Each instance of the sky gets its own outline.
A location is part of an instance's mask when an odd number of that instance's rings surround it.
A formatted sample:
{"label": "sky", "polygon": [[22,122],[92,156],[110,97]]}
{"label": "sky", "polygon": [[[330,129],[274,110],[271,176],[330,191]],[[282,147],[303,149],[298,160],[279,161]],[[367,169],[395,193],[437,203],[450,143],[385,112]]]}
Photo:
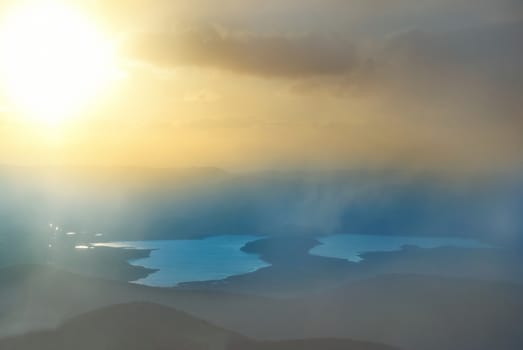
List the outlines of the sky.
{"label": "sky", "polygon": [[[4,90],[0,92],[0,164],[181,167],[210,166],[238,170],[286,168],[328,169],[333,168],[401,168],[455,174],[478,174],[518,170],[523,164],[523,90],[523,0],[222,0],[169,1],[165,0],[75,0],[74,5],[96,20],[97,26],[117,44],[119,65],[123,73],[119,81],[77,116],[52,127],[31,122],[12,113]],[[17,1],[2,1],[0,17]]]}

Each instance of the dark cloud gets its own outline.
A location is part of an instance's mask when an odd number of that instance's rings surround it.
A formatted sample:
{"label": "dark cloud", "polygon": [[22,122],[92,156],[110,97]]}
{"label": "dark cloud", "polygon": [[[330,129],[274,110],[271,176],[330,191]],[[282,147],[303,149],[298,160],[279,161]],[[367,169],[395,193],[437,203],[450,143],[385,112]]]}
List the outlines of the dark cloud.
{"label": "dark cloud", "polygon": [[523,91],[523,22],[518,21],[463,28],[459,30],[435,32],[431,32],[418,28],[406,30],[392,34],[365,53],[366,59],[360,60],[358,69],[354,69],[350,78],[343,74],[305,79],[292,84],[294,91],[301,93],[311,93],[319,91],[328,91],[332,96],[345,97],[355,91],[392,98],[398,101],[402,99],[413,105],[426,101],[426,107],[441,98],[445,98],[447,105],[459,106],[468,103],[469,109],[478,106],[476,116],[486,114],[489,109],[495,109],[491,113],[501,115],[519,115],[522,109],[520,97]]}
{"label": "dark cloud", "polygon": [[[497,110],[502,110],[510,104],[521,107],[519,96],[523,93],[523,30],[523,22],[517,22],[498,23],[446,32],[433,33],[420,30],[410,30],[391,37],[384,48],[376,56],[377,67],[386,67],[393,77],[400,78],[406,89],[412,92],[415,87],[417,93],[425,91],[433,97],[440,95],[448,95],[449,90],[464,98],[471,97],[477,101],[468,101],[472,104],[494,104]],[[462,91],[455,91],[456,87]]]}
{"label": "dark cloud", "polygon": [[139,45],[133,49],[139,58],[157,64],[174,67],[179,66],[197,66],[221,69],[243,74],[249,74],[267,77],[275,77],[298,78],[310,76],[347,74],[353,71],[359,64],[357,55],[353,46],[341,37],[305,35],[297,36],[273,35],[258,35],[250,33],[233,33],[213,27],[206,27],[168,34],[164,33],[143,35]]}
{"label": "dark cloud", "polygon": [[463,79],[484,80],[496,88],[501,83],[516,89],[523,83],[523,45],[521,39],[523,35],[523,21],[497,23],[449,31],[432,32],[419,28],[399,31],[380,41],[374,42],[365,50],[346,39],[344,35],[274,35],[233,32],[210,26],[180,31],[143,34],[131,48],[133,56],[140,60],[165,67],[192,66],[217,69],[269,78],[288,78],[300,80],[314,79],[314,83],[307,82],[306,86],[326,83],[343,87],[357,83],[364,84],[368,81],[378,79],[377,84],[382,84],[385,78],[400,79],[404,82],[426,80],[426,85],[453,83],[455,78]]}

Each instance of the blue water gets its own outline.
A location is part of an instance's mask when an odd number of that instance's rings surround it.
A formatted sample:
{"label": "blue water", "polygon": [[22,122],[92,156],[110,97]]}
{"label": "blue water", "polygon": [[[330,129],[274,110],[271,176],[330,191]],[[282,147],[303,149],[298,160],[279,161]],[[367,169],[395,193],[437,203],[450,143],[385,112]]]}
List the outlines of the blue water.
{"label": "blue water", "polygon": [[134,282],[145,285],[163,287],[171,287],[183,282],[218,280],[232,276],[252,272],[268,265],[256,255],[242,252],[241,248],[247,243],[261,238],[256,236],[215,236],[203,239],[191,240],[145,241],[118,242],[98,244],[100,246],[104,246],[135,249],[154,249],[148,258],[138,259],[130,261],[131,265],[155,269],[159,269],[159,271]]}
{"label": "blue water", "polygon": [[312,249],[309,253],[313,255],[345,259],[354,262],[358,262],[362,261],[361,255],[368,252],[385,252],[400,251],[404,245],[409,245],[424,248],[454,247],[471,248],[481,248],[492,247],[471,239],[444,237],[423,237],[401,236],[379,236],[369,235],[341,234],[317,238],[322,244]]}
{"label": "blue water", "polygon": [[[240,250],[247,243],[263,238],[258,236],[248,236],[224,235],[195,240],[134,241],[105,243],[94,245],[120,248],[152,250],[150,257],[128,261],[132,265],[160,270],[134,282],[140,284],[162,287],[171,287],[183,282],[219,280],[232,276],[251,272],[270,265],[263,261],[255,254],[248,254]],[[317,238],[322,244],[312,249],[309,253],[313,255],[346,259],[353,262],[363,261],[361,255],[368,252],[383,252],[400,251],[406,244],[422,248],[454,247],[471,248],[491,247],[471,239],[443,237],[382,236],[343,234]]]}

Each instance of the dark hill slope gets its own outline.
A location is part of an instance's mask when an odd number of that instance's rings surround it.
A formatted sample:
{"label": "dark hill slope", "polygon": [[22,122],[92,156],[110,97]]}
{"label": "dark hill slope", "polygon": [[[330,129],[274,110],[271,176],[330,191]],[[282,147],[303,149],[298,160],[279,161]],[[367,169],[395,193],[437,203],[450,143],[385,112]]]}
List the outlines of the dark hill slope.
{"label": "dark hill slope", "polygon": [[54,331],[32,333],[0,341],[0,349],[5,350],[91,350],[95,349],[106,350],[228,350],[342,350],[394,350],[394,348],[384,345],[346,340],[320,339],[272,342],[266,341],[262,342],[249,339],[238,334],[221,328],[173,309],[150,303],[132,303],[116,305],[84,314],[70,320]]}
{"label": "dark hill slope", "polygon": [[360,339],[393,345],[408,350],[523,350],[523,285],[517,284],[417,275],[399,275],[383,276],[349,283],[333,290],[320,292],[299,298],[276,299],[206,291],[151,288],[84,277],[46,267],[13,267],[0,271],[0,337],[46,329],[53,329],[72,317],[115,304],[134,302],[150,302],[175,308],[196,317],[252,338],[267,340],[315,338],[339,338]]}

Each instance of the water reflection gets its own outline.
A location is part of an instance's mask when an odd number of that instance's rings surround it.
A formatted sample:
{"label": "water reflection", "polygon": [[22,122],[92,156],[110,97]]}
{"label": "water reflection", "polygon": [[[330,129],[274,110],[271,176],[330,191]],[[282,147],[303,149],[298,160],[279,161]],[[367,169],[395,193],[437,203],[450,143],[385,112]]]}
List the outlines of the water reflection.
{"label": "water reflection", "polygon": [[399,251],[405,246],[415,246],[421,248],[455,247],[472,248],[485,248],[492,247],[472,239],[445,237],[429,237],[395,236],[364,235],[350,234],[341,234],[317,238],[323,244],[311,249],[310,254],[327,257],[346,259],[353,262],[358,262],[362,261],[361,255],[368,252],[384,252]]}
{"label": "water reflection", "polygon": [[129,261],[133,265],[160,270],[142,279],[134,282],[141,284],[166,287],[174,286],[182,282],[217,280],[223,279],[230,276],[248,273],[269,265],[255,255],[246,253],[240,250],[247,243],[261,238],[256,236],[231,236],[217,236],[195,240],[145,241],[127,242],[118,242],[95,244],[95,246],[134,249],[144,249],[151,250],[150,257]]}

